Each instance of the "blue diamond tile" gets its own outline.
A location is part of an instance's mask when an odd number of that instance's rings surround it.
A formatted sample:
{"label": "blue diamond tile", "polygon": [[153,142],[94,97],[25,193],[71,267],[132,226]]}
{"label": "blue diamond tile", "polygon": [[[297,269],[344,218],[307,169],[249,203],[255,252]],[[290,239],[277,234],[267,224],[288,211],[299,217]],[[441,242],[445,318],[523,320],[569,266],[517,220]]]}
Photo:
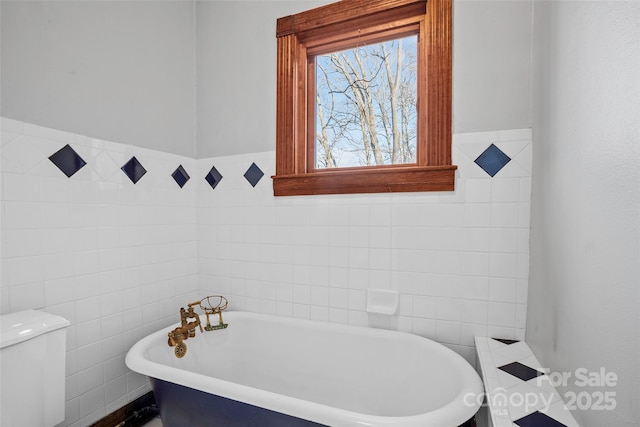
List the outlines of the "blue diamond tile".
{"label": "blue diamond tile", "polygon": [[87,164],[76,152],[71,146],[67,144],[61,149],[48,158],[69,178],[79,170]]}
{"label": "blue diamond tile", "polygon": [[491,338],[504,344],[509,345],[520,342],[517,340],[509,339],[495,338]]}
{"label": "blue diamond tile", "polygon": [[511,161],[511,158],[509,157],[496,146],[492,143],[474,162],[493,178],[505,165]]}
{"label": "blue diamond tile", "polygon": [[497,368],[512,375],[524,381],[527,381],[536,377],[544,375],[543,373],[518,362],[514,362]]}
{"label": "blue diamond tile", "polygon": [[550,417],[543,413],[537,411],[524,417],[514,421],[514,423],[521,427],[566,427],[564,424]]}
{"label": "blue diamond tile", "polygon": [[214,189],[215,189],[223,177],[218,170],[214,167],[211,168],[210,172],[206,175],[205,180],[209,183],[213,190]]}
{"label": "blue diamond tile", "polygon": [[147,172],[140,162],[139,162],[134,155],[121,169],[130,179],[134,184],[138,182]]}
{"label": "blue diamond tile", "polygon": [[253,163],[245,173],[244,176],[250,184],[251,184],[254,188],[264,175],[263,171],[254,163]]}
{"label": "blue diamond tile", "polygon": [[181,164],[179,167],[173,172],[172,176],[178,185],[182,188],[190,178],[190,177]]}

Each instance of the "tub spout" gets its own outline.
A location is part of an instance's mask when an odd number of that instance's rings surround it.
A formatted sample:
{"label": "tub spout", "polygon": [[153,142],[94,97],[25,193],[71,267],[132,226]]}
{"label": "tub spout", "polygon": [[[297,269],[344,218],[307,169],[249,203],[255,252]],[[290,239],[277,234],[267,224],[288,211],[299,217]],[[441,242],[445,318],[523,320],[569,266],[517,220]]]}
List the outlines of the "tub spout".
{"label": "tub spout", "polygon": [[[193,305],[197,305],[201,302],[199,302],[188,304],[188,309],[186,310],[181,306],[180,311],[181,325],[168,333],[168,345],[175,348],[174,352],[177,358],[182,358],[186,353],[187,347],[184,341],[190,338],[196,337],[196,327],[199,327],[201,334],[203,331],[199,315],[195,313]],[[194,319],[193,321],[189,321],[189,319]]]}

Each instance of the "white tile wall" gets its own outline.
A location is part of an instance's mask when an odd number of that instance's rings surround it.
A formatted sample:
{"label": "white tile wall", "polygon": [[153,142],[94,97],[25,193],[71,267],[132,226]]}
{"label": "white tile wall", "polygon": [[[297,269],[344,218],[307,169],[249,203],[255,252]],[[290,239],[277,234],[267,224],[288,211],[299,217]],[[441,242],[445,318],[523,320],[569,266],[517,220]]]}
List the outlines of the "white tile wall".
{"label": "white tile wall", "polygon": [[[177,320],[177,308],[199,296],[219,292],[229,297],[231,308],[325,321],[397,329],[436,339],[474,362],[474,335],[523,339],[527,295],[531,143],[529,129],[454,136],[454,163],[459,166],[455,192],[325,196],[273,197],[270,177],[274,172],[274,152],[198,160],[52,130],[3,118],[0,155],[2,201],[0,313],[32,308],[43,309],[69,318],[67,364],[67,417],[63,425],[86,426],[148,390],[146,379],[125,369],[124,354],[141,337]],[[370,316],[365,312],[366,288],[391,288],[401,292],[399,313],[394,316]],[[68,143],[89,163],[75,175],[67,179],[47,158]],[[472,161],[492,142],[514,159],[495,176],[491,178]],[[134,154],[149,172],[134,186],[119,169]],[[254,189],[242,176],[253,161],[266,173]],[[181,163],[192,178],[181,190],[170,176]],[[203,179],[214,164],[224,177],[214,191]]]}
{"label": "white tile wall", "polygon": [[[475,357],[473,337],[477,335],[522,339],[524,334],[528,268],[531,149],[531,131],[524,129],[459,135],[454,136],[453,159],[458,166],[455,192],[321,196],[273,197],[270,176],[274,174],[274,152],[269,152],[198,160],[199,175],[205,175],[213,164],[224,177],[214,191],[204,182],[198,189],[198,247],[200,292],[227,294],[232,308],[356,325],[383,327],[410,332],[435,339],[456,350],[473,363]],[[365,291],[368,287],[400,290],[402,296],[399,314],[386,318],[365,313]],[[473,162],[492,142],[513,159],[493,179]],[[253,161],[266,173],[254,189],[242,176]]]}
{"label": "white tile wall", "polygon": [[[177,320],[177,308],[197,295],[196,179],[190,180],[181,190],[170,176],[180,163],[190,172],[195,171],[195,161],[191,159],[61,132],[3,118],[1,124],[1,257],[2,269],[0,305],[2,314],[34,307],[61,315],[72,321],[67,333],[66,421],[61,425],[86,426],[149,390],[146,379],[127,370],[124,364],[125,351],[138,339]],[[86,166],[69,179],[47,158],[68,143],[88,162]],[[121,172],[120,167],[134,154],[149,172],[135,185]]]}

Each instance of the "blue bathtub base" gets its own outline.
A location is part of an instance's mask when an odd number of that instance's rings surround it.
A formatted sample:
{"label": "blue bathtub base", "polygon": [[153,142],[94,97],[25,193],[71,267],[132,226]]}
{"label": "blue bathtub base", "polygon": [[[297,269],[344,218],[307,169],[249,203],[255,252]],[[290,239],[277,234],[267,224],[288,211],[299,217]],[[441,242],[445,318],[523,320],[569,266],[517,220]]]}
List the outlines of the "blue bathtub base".
{"label": "blue bathtub base", "polygon": [[327,427],[327,426],[295,417],[215,395],[165,381],[151,378],[151,382],[156,401],[164,427],[304,427]]}
{"label": "blue bathtub base", "polygon": [[[158,379],[150,378],[156,401],[164,427],[305,427],[328,427],[328,426],[255,406]],[[458,427],[476,427],[475,418],[473,417]]]}

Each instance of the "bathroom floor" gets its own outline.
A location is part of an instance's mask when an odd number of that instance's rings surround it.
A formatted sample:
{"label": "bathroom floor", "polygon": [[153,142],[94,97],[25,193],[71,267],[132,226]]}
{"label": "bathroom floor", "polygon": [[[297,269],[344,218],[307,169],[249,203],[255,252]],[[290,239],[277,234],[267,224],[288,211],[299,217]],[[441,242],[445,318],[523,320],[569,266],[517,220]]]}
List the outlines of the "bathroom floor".
{"label": "bathroom floor", "polygon": [[160,417],[156,417],[144,425],[143,427],[163,427]]}

